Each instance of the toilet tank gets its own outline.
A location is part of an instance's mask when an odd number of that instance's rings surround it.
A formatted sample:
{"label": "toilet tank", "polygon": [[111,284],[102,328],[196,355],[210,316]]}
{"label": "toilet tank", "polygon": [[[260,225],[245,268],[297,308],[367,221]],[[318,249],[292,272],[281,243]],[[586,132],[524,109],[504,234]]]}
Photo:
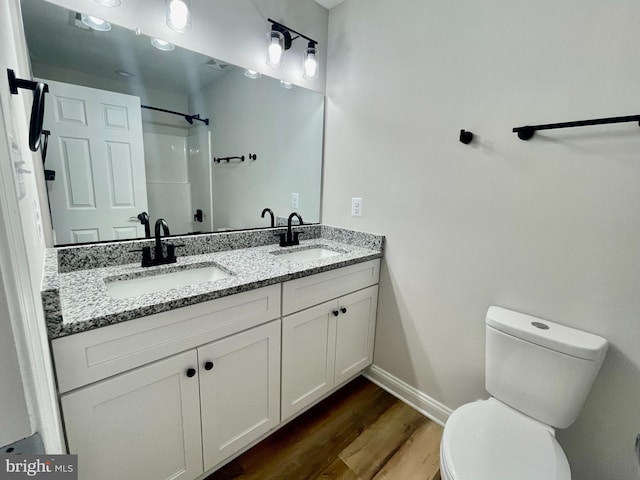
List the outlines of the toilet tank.
{"label": "toilet tank", "polygon": [[490,306],[486,318],[486,389],[493,397],[531,417],[556,428],[567,428],[575,421],[582,408],[603,361],[608,347],[607,340],[599,336],[503,308]]}

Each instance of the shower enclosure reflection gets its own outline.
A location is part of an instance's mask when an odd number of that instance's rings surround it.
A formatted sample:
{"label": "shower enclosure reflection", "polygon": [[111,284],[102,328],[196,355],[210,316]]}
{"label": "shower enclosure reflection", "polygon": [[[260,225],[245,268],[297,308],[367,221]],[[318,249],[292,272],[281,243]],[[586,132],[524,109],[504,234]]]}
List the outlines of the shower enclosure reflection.
{"label": "shower enclosure reflection", "polygon": [[[267,77],[249,79],[241,68],[180,48],[167,52],[155,49],[148,38],[114,25],[109,32],[95,32],[84,27],[75,13],[41,0],[22,0],[23,18],[34,76],[50,84],[53,93],[47,95],[45,128],[51,131],[45,169],[56,171],[55,180],[47,181],[57,245],[144,237],[144,227],[136,218],[143,210],[149,213],[151,223],[161,217],[166,219],[175,234],[269,227],[269,220],[260,217],[262,209],[269,206],[281,219],[296,209],[308,223],[319,222],[324,95],[301,88],[284,89],[278,80]],[[209,125],[159,111],[140,109],[142,104],[210,119]],[[214,157],[244,156],[246,161],[212,162]],[[297,198],[299,208],[292,208],[293,198]]]}

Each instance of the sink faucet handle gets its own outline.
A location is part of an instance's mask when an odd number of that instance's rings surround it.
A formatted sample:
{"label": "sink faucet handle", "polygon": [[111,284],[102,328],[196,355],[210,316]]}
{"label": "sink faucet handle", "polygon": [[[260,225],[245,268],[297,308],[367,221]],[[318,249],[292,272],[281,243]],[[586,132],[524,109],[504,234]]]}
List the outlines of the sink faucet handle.
{"label": "sink faucet handle", "polygon": [[299,236],[304,234],[304,232],[293,232],[293,245],[299,245]]}
{"label": "sink faucet handle", "polygon": [[144,267],[149,266],[152,264],[151,252],[151,248],[150,246],[146,246],[139,249],[129,250],[129,252],[142,252],[142,261],[141,265]]}
{"label": "sink faucet handle", "polygon": [[286,233],[282,233],[280,234],[275,234],[274,236],[279,238],[279,245],[282,247],[288,246],[286,240]]}
{"label": "sink faucet handle", "polygon": [[175,255],[175,248],[182,247],[184,247],[184,245],[176,245],[171,243],[167,243],[166,246],[167,254],[165,259],[167,263],[174,263],[178,260],[177,259]]}

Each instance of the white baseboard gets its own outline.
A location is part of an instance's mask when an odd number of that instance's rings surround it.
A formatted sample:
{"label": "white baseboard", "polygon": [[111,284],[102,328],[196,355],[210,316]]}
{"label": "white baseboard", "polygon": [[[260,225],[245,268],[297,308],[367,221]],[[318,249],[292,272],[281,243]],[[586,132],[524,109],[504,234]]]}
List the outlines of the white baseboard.
{"label": "white baseboard", "polygon": [[396,397],[414,408],[438,424],[443,425],[451,414],[452,410],[442,404],[419,390],[394,376],[388,372],[375,365],[371,365],[362,373],[365,377]]}

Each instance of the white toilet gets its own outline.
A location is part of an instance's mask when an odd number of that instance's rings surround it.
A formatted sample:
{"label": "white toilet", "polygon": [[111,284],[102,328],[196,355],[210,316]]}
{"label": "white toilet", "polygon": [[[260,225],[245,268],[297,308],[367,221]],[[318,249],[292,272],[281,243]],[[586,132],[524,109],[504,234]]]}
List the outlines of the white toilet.
{"label": "white toilet", "polygon": [[440,449],[441,480],[571,480],[571,474],[567,459],[555,436],[555,428],[567,428],[576,420],[604,359],[608,344],[604,338],[551,322],[498,307],[493,306],[488,309],[486,320],[486,389],[492,396],[487,400],[464,405],[453,412],[445,426]]}

